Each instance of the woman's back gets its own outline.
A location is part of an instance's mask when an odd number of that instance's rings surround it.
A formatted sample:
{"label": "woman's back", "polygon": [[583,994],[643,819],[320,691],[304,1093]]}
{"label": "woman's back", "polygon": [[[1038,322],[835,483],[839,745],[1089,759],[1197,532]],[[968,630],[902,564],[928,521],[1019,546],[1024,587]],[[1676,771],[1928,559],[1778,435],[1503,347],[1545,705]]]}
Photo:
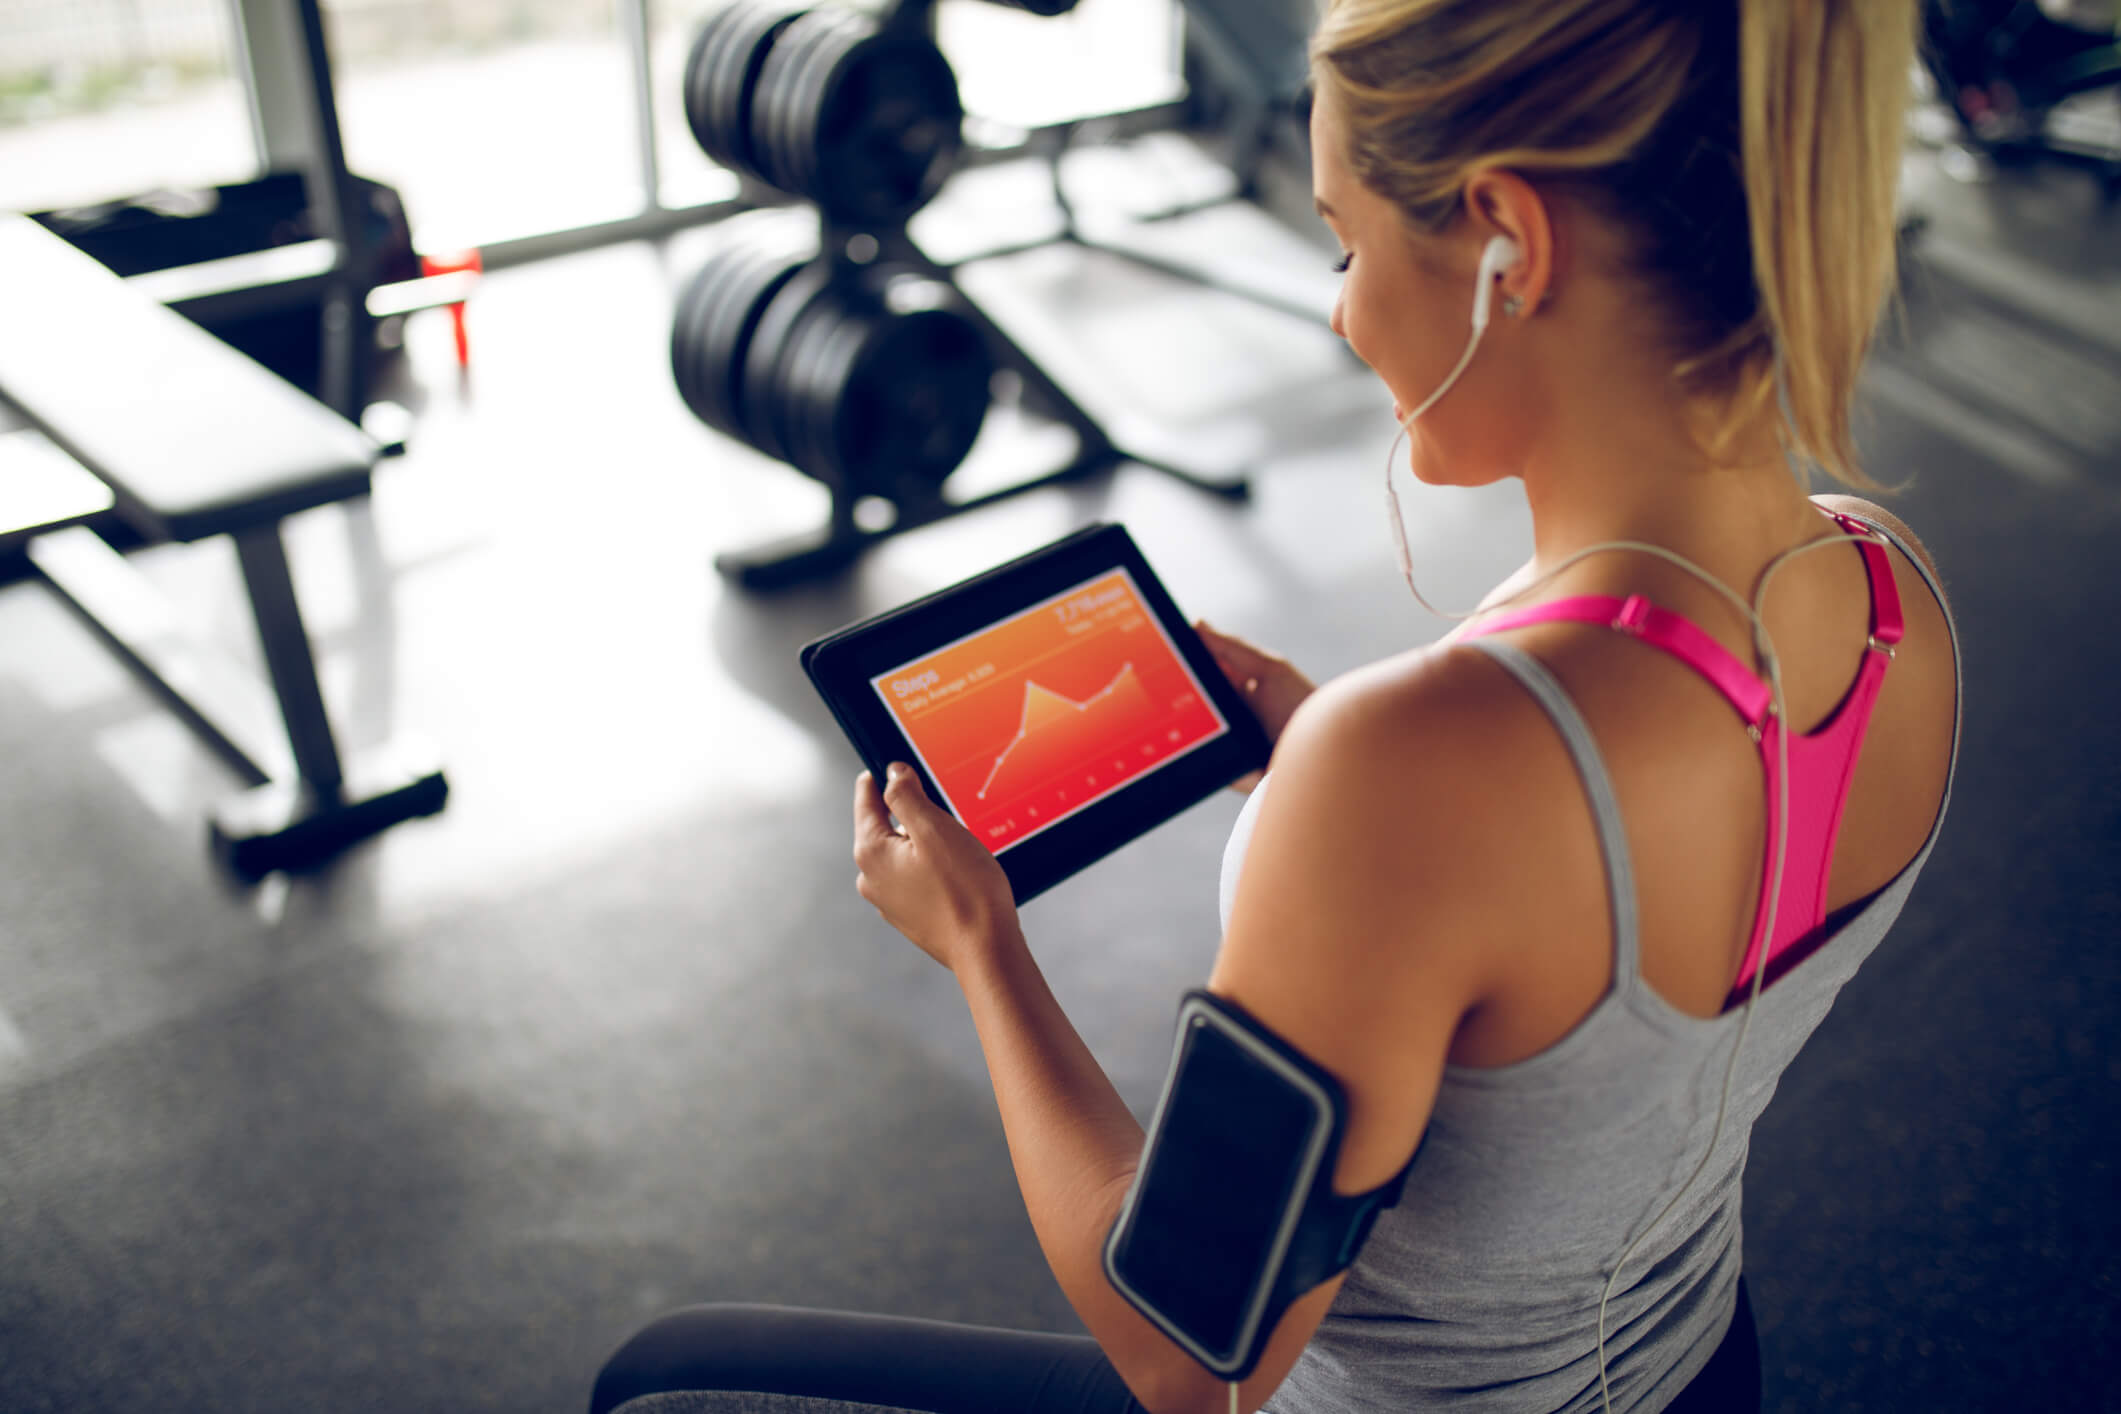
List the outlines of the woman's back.
{"label": "woman's back", "polygon": [[[1942,813],[1957,721],[1956,657],[1946,612],[1914,560],[1891,554],[1905,628],[1896,643],[1869,632],[1874,597],[1857,551],[1826,548],[1806,556],[1826,572],[1788,579],[1769,624],[1787,667],[1789,718],[1803,733],[1853,710],[1848,690],[1867,654],[1891,653],[1850,779],[1824,888],[1825,923],[1788,950],[1748,1022],[1728,1001],[1753,924],[1767,850],[1761,753],[1721,697],[1678,659],[1600,626],[1544,625],[1478,639],[1449,653],[1480,657],[1498,695],[1492,707],[1527,719],[1526,756],[1556,759],[1496,788],[1537,791],[1574,809],[1527,808],[1518,886],[1498,900],[1498,983],[1458,1029],[1402,1204],[1384,1218],[1273,1405],[1277,1411],[1442,1408],[1534,1410],[1599,1408],[1598,1305],[1618,1258],[1681,1193],[1614,1282],[1605,1354],[1616,1409],[1660,1408],[1703,1367],[1730,1319],[1741,1255],[1739,1195],[1750,1130],[1788,1064],[1904,904]],[[1224,902],[1230,907],[1256,804],[1249,803],[1225,861]],[[1382,672],[1367,691],[1418,691],[1430,655],[1401,685]],[[1715,607],[1660,580],[1657,593],[1684,601],[1710,626]],[[1729,1113],[1717,1124],[1726,1073],[1733,1079]],[[1746,1039],[1735,1073],[1727,1068],[1742,1028]]]}
{"label": "woman's back", "polygon": [[[1589,725],[1613,782],[1635,870],[1645,976],[1658,994],[1685,1014],[1708,1018],[1724,1010],[1753,931],[1768,854],[1767,801],[1760,754],[1725,701],[1694,670],[1665,652],[1624,642],[1608,629],[1559,622],[1516,630],[1506,636],[1550,669]],[[1948,776],[1957,706],[1956,661],[1944,608],[1908,551],[1889,555],[1905,626],[1886,671],[1849,781],[1826,882],[1825,913],[1830,917],[1884,887],[1916,857],[1938,816]],[[1598,919],[1606,889],[1601,858],[1584,818],[1559,822],[1567,837],[1543,857],[1524,901],[1523,955],[1506,986],[1460,1028],[1449,1058],[1461,1065],[1499,1065],[1535,1054],[1561,1037],[1608,990],[1612,939],[1585,936],[1585,921]],[[1811,733],[1839,710],[1868,652],[1869,581],[1855,546],[1806,554],[1778,576],[1764,614],[1784,670],[1788,720],[1798,734]],[[1590,587],[1638,593],[1702,626],[1743,664],[1752,661],[1750,633],[1733,610],[1685,572],[1617,555]],[[1904,527],[1874,505],[1846,497],[1825,497],[1823,503],[1883,527],[1922,553]],[[1581,798],[1573,766],[1556,754],[1548,782],[1556,799]],[[1752,577],[1737,569],[1726,582],[1748,585]]]}

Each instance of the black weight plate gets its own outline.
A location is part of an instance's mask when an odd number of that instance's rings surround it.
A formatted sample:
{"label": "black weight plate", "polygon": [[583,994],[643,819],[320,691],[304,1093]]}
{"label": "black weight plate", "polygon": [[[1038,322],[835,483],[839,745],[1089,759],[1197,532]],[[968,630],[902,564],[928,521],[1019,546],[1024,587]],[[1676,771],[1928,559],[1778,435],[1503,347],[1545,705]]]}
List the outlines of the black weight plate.
{"label": "black weight plate", "polygon": [[960,464],[977,437],[989,406],[993,363],[983,332],[949,308],[891,311],[880,292],[885,272],[852,272],[818,261],[795,270],[779,267],[770,292],[742,278],[724,288],[718,302],[725,314],[747,304],[762,310],[749,334],[729,404],[747,442],[849,498],[876,493],[904,502],[925,499]]}
{"label": "black weight plate", "polygon": [[835,348],[849,338],[859,340],[868,304],[860,290],[843,277],[834,279],[800,318],[775,369],[775,399],[772,404],[785,458],[798,469],[829,486],[848,489],[824,417],[837,395],[828,367]]}
{"label": "black weight plate", "polygon": [[776,368],[778,431],[791,464],[829,485],[838,485],[838,468],[816,442],[812,420],[816,396],[820,396],[818,360],[851,318],[858,317],[858,308],[850,308],[846,300],[855,293],[844,278],[836,277],[806,312],[791,335],[789,346]]}
{"label": "black weight plate", "polygon": [[701,332],[699,328],[716,273],[710,264],[697,272],[680,294],[673,316],[670,346],[671,364],[674,382],[681,397],[696,414],[703,416],[697,403],[697,348]]}
{"label": "black weight plate", "polygon": [[751,114],[755,96],[768,56],[792,23],[805,11],[782,4],[755,5],[746,23],[737,29],[724,55],[711,116],[719,136],[732,154],[730,166],[752,177],[763,179],[754,143]]}
{"label": "black weight plate", "polygon": [[[785,168],[804,194],[814,201],[821,195],[817,139],[823,112],[832,99],[837,80],[850,55],[875,36],[877,25],[867,17],[841,14],[828,34],[822,30],[804,55],[802,67],[790,96],[789,122],[780,129]],[[823,213],[832,220],[836,213]]]}
{"label": "black weight plate", "polygon": [[812,196],[806,182],[806,130],[814,117],[823,75],[828,73],[840,51],[874,29],[874,22],[853,12],[821,8],[804,14],[781,35],[762,68],[752,109],[752,137],[762,177],[771,184],[799,196]]}
{"label": "black weight plate", "polygon": [[741,262],[728,259],[728,252],[720,252],[701,268],[681,294],[673,320],[672,341],[672,369],[677,388],[688,407],[699,419],[725,433],[733,431],[717,393],[705,346],[718,309],[727,298],[728,288],[741,271]]}
{"label": "black weight plate", "polygon": [[780,371],[791,461],[808,475],[850,496],[864,495],[864,488],[850,478],[835,438],[834,414],[847,369],[870,331],[877,313],[835,298],[829,312],[806,322]]}
{"label": "black weight plate", "polygon": [[964,461],[978,435],[990,405],[994,364],[983,333],[971,321],[946,308],[884,315],[835,389],[834,432],[838,459],[848,484],[904,502],[925,498]]}
{"label": "black weight plate", "polygon": [[879,494],[903,502],[925,500],[964,458],[978,434],[991,400],[992,356],[982,331],[967,319],[948,309],[926,308],[903,314],[889,310],[875,291],[842,285],[831,298],[831,313],[807,320],[776,373],[788,458],[808,474],[849,496]]}
{"label": "black weight plate", "polygon": [[702,150],[713,160],[726,165],[729,160],[727,141],[715,120],[715,101],[722,86],[721,73],[724,53],[732,31],[740,27],[752,14],[752,6],[734,3],[717,12],[698,29],[687,58],[683,86],[684,106],[689,129]]}
{"label": "black weight plate", "polygon": [[749,3],[739,0],[716,13],[700,30],[688,59],[684,91],[688,123],[702,150],[723,167],[757,176],[748,123],[749,98],[766,57],[777,38],[799,11],[780,3]]}
{"label": "black weight plate", "polygon": [[725,361],[718,360],[713,347],[718,323],[726,323],[732,314],[742,319],[747,305],[759,302],[757,290],[742,290],[757,263],[749,250],[737,245],[718,251],[700,271],[680,304],[673,336],[673,368],[681,392],[695,415],[722,432],[742,436],[731,415],[727,388],[729,372]]}
{"label": "black weight plate", "polygon": [[743,385],[750,343],[769,304],[806,263],[809,257],[775,249],[759,249],[748,253],[707,327],[701,347],[705,373],[712,377],[713,394],[732,434],[748,441]]}
{"label": "black weight plate", "polygon": [[829,220],[852,225],[900,226],[927,203],[953,173],[961,151],[963,111],[954,74],[944,56],[924,34],[895,28],[870,36],[843,55],[827,79],[804,132],[807,188]]}
{"label": "black weight plate", "polygon": [[749,440],[740,416],[741,376],[747,344],[767,304],[804,263],[804,258],[758,242],[739,240],[717,251],[681,296],[673,328],[672,369],[687,405],[703,422],[733,437]]}
{"label": "black weight plate", "polygon": [[743,355],[738,410],[746,441],[770,456],[790,460],[782,432],[780,385],[778,367],[790,348],[796,328],[830,284],[830,265],[820,260],[798,270],[765,305]]}
{"label": "black weight plate", "polygon": [[949,63],[926,35],[846,11],[816,11],[792,26],[775,46],[759,82],[753,113],[755,150],[764,180],[817,202],[829,222],[875,228],[900,226],[938,191],[954,169],[961,150],[962,107]]}
{"label": "black weight plate", "polygon": [[781,113],[787,106],[789,75],[812,34],[816,11],[800,16],[781,32],[765,56],[745,116],[748,143],[754,165],[754,175],[770,185],[789,192],[779,161],[778,128],[784,120]]}
{"label": "black weight plate", "polygon": [[677,386],[688,407],[702,420],[724,432],[742,436],[731,422],[722,385],[727,371],[718,364],[711,348],[717,320],[727,320],[732,303],[740,306],[757,298],[738,291],[757,261],[755,255],[741,243],[721,247],[704,263],[681,293],[672,323],[672,369]]}

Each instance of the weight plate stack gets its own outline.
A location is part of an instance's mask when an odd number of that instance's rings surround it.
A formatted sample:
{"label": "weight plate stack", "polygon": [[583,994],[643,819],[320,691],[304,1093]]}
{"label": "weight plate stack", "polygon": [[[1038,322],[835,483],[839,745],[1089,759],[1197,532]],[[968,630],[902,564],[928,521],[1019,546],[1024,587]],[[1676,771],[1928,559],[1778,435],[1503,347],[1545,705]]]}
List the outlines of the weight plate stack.
{"label": "weight plate stack", "polygon": [[706,21],[697,33],[687,61],[683,90],[688,125],[702,150],[717,163],[760,180],[769,180],[759,168],[749,116],[765,61],[781,35],[804,10],[785,4],[735,0]]}
{"label": "weight plate stack", "polygon": [[994,363],[983,333],[965,317],[931,299],[915,302],[929,306],[900,312],[875,289],[843,280],[828,288],[797,332],[775,386],[793,464],[848,496],[879,495],[905,505],[929,499],[969,453],[990,407]]}
{"label": "weight plate stack", "polygon": [[783,245],[737,239],[718,249],[683,290],[678,302],[672,330],[672,368],[678,390],[691,411],[710,427],[741,440],[752,440],[743,416],[746,355],[761,319],[773,300],[807,263],[808,252],[793,252]]}
{"label": "weight plate stack", "polygon": [[767,54],[752,95],[750,138],[761,178],[778,187],[812,200],[829,223],[868,229],[899,228],[935,195],[954,170],[961,151],[963,110],[953,71],[931,38],[913,26],[888,25],[851,10],[822,8],[802,13],[780,33]]}

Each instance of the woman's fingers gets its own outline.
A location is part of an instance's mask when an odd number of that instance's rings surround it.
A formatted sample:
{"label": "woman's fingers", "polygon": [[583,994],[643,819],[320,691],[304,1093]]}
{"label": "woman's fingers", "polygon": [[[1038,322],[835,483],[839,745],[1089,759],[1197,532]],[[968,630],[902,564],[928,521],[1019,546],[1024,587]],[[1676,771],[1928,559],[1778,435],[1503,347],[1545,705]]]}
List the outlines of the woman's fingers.
{"label": "woman's fingers", "polygon": [[859,857],[864,850],[899,837],[890,820],[890,813],[871,773],[865,770],[856,779],[853,810],[856,852]]}
{"label": "woman's fingers", "polygon": [[1237,680],[1260,677],[1277,660],[1245,641],[1223,634],[1202,620],[1195,625],[1211,654],[1228,675]]}
{"label": "woman's fingers", "polygon": [[932,806],[915,772],[903,763],[892,763],[887,769],[887,782],[883,791],[883,799],[892,813],[910,833],[917,823],[923,825],[929,823]]}

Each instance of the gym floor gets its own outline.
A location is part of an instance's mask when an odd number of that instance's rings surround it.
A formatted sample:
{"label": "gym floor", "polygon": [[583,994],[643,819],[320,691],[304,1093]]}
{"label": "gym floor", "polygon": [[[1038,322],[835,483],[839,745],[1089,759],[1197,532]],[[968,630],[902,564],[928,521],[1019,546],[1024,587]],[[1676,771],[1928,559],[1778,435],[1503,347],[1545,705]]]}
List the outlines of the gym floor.
{"label": "gym floor", "polygon": [[[216,881],[204,855],[203,809],[234,784],[34,581],[0,586],[0,1405],[11,1411],[575,1410],[601,1360],[636,1324],[677,1303],[734,1298],[1077,1330],[1024,1220],[974,1038],[951,982],[854,895],[847,807],[856,763],[795,665],[805,640],[1102,517],[1127,522],[1184,607],[1329,675],[1440,634],[1399,585],[1380,508],[1389,401],[1321,327],[1065,246],[982,265],[969,284],[1116,433],[1256,470],[1255,499],[1230,506],[1143,468],[1029,496],[886,543],[838,582],[763,599],[732,592],[709,567],[713,552],[807,526],[823,493],[690,419],[665,361],[672,288],[718,237],[709,231],[498,272],[473,302],[471,374],[458,379],[441,315],[413,322],[400,393],[423,404],[410,455],[381,471],[372,503],[319,510],[289,525],[296,570],[342,741],[358,749],[412,731],[439,742],[455,788],[444,816],[399,827],[325,872],[242,891]],[[2111,723],[2121,602],[2121,215],[2067,171],[1957,183],[1918,160],[1909,181],[1931,224],[1912,244],[1905,312],[1870,376],[1862,434],[1871,464],[1946,569],[1969,664],[1963,758],[1950,825],[1904,919],[1793,1068],[1754,1139],[1745,1245],[1774,1411],[2111,1407],[2117,1285],[2115,1134],[2121,1134],[2121,748]],[[1178,991],[1202,978],[1216,943],[1214,876],[1237,798],[1211,800],[1031,905],[1026,926],[1058,994],[1133,1105],[1154,1099]],[[1426,592],[1465,605],[1527,551],[1526,521],[1508,493],[1418,492],[1407,505]],[[1231,207],[1175,222],[1159,236],[1229,266],[1266,267],[1325,309],[1330,251],[1252,209]],[[139,565],[232,657],[254,658],[232,552],[213,542],[140,552]],[[927,224],[971,246],[1039,213],[1034,176],[1004,168],[960,179]],[[998,414],[974,460],[995,476],[1058,460],[1040,429]],[[1136,164],[1147,188],[1186,177],[1168,146]]]}

